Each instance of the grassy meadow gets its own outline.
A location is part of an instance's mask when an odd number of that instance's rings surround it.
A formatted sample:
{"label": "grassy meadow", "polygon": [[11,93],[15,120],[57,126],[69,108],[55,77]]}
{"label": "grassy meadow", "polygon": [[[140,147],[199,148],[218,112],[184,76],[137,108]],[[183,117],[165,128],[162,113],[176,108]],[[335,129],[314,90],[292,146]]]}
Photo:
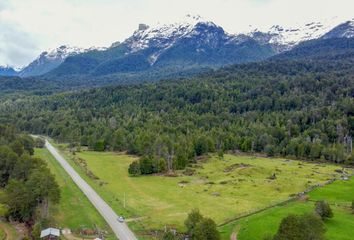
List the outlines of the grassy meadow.
{"label": "grassy meadow", "polygon": [[333,218],[325,221],[326,231],[326,238],[336,240],[349,240],[353,239],[354,216],[352,213],[350,208],[351,202],[354,197],[354,180],[353,178],[349,181],[337,181],[322,188],[317,189],[310,193],[309,194],[309,201],[302,201],[292,202],[283,206],[276,207],[231,223],[219,228],[220,231],[224,240],[230,239],[230,234],[233,232],[238,232],[238,240],[246,240],[261,239],[265,236],[270,235],[274,235],[282,219],[289,214],[297,214],[313,212],[314,210],[314,204],[316,200],[326,200],[330,203],[334,214]]}
{"label": "grassy meadow", "polygon": [[[154,176],[146,176],[132,177],[127,174],[128,165],[136,158],[123,154],[106,152],[104,153],[84,151],[73,155],[66,151],[66,156],[71,159],[71,163],[117,212],[126,216],[135,230],[162,229],[165,225],[183,230],[183,222],[190,210],[197,207],[205,215],[212,218],[219,224],[228,220],[288,199],[292,195],[303,191],[310,186],[324,182],[339,175],[334,171],[340,167],[333,165],[316,164],[282,159],[274,159],[246,156],[225,155],[222,161],[217,156],[212,156],[190,168],[195,172],[191,177],[179,172],[178,177]],[[125,198],[126,208],[123,208]],[[271,180],[274,173],[276,178]]]}

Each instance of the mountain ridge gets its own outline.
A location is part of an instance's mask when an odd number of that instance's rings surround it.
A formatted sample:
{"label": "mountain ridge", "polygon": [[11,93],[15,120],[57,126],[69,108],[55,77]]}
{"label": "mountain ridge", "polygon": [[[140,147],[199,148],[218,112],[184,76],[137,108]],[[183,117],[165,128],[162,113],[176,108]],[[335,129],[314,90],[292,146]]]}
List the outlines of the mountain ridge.
{"label": "mountain ridge", "polygon": [[17,71],[13,68],[9,66],[0,66],[0,76],[15,76],[17,75]]}
{"label": "mountain ridge", "polygon": [[62,63],[70,56],[73,56],[90,51],[97,49],[95,48],[88,48],[88,49],[76,47],[68,45],[62,45],[57,48],[50,50],[42,52],[37,58],[28,65],[19,71],[18,74],[21,77],[26,77],[37,76],[42,75],[58,67]]}
{"label": "mountain ridge", "polygon": [[240,38],[231,34],[225,32],[223,28],[209,21],[204,21],[199,17],[189,16],[186,20],[179,23],[158,25],[157,27],[149,27],[142,23],[134,34],[121,43],[115,43],[108,49],[99,53],[91,52],[84,53],[74,57],[70,57],[56,69],[46,75],[48,78],[56,78],[71,75],[84,74],[88,76],[100,76],[121,73],[134,73],[172,67],[183,69],[188,68],[220,67],[229,64],[262,60],[275,54],[270,46],[260,44],[249,37]]}
{"label": "mountain ridge", "polygon": [[161,24],[151,27],[145,24],[139,24],[138,29],[128,38],[122,42],[116,42],[107,48],[93,48],[85,49],[64,45],[50,51],[45,51],[35,60],[16,74],[22,77],[40,76],[44,75],[47,78],[60,78],[72,75],[101,76],[115,74],[134,74],[140,72],[172,67],[183,69],[207,67],[215,68],[231,64],[244,63],[263,60],[278,54],[291,50],[303,42],[323,38],[350,38],[354,36],[354,19],[338,24],[338,20],[331,19],[324,23],[318,22],[313,22],[298,26],[286,28],[276,24],[267,30],[254,29],[249,32],[232,34],[227,32],[221,27],[210,21],[205,20],[199,16],[188,15],[181,22],[167,24]]}

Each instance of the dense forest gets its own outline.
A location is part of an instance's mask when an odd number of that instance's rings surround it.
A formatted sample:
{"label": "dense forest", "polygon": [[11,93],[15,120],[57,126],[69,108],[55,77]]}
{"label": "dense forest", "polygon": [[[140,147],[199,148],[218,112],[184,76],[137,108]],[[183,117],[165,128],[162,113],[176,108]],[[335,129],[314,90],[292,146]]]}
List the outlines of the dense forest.
{"label": "dense forest", "polygon": [[41,76],[25,78],[15,77],[0,77],[0,100],[6,97],[17,97],[20,95],[40,95],[38,96],[53,94],[54,92],[73,91],[71,90],[85,89],[105,86],[118,85],[125,85],[138,84],[144,82],[151,82],[158,81],[162,79],[178,79],[187,78],[205,72],[213,71],[211,68],[198,66],[200,67],[194,67],[182,69],[170,67],[156,69],[148,71],[133,73],[125,73],[113,74],[105,76],[84,76],[80,75],[56,77]]}
{"label": "dense forest", "polygon": [[0,103],[0,122],[15,124],[19,129],[32,133],[47,135],[63,142],[69,142],[72,147],[86,146],[97,151],[113,150],[124,151],[142,156],[141,160],[131,168],[132,173],[142,173],[146,174],[183,168],[198,157],[209,152],[216,152],[221,156],[226,151],[238,151],[254,153],[264,153],[270,156],[283,156],[301,159],[319,159],[330,162],[354,164],[354,156],[352,150],[352,137],[354,133],[354,68],[351,60],[318,60],[316,61],[272,61],[232,66],[216,71],[206,73],[191,79],[158,82],[124,86],[109,87],[44,96],[28,97],[20,99],[9,99]]}
{"label": "dense forest", "polygon": [[27,135],[19,134],[14,127],[4,125],[0,125],[0,189],[1,193],[0,203],[6,208],[6,215],[9,220],[24,222],[30,227],[34,227],[35,231],[32,232],[34,238],[38,237],[39,229],[44,222],[48,221],[49,213],[49,204],[55,204],[59,202],[60,196],[59,187],[55,180],[54,176],[50,171],[45,162],[41,159],[34,157],[34,147],[42,147],[44,143],[41,139],[32,140],[34,139]]}

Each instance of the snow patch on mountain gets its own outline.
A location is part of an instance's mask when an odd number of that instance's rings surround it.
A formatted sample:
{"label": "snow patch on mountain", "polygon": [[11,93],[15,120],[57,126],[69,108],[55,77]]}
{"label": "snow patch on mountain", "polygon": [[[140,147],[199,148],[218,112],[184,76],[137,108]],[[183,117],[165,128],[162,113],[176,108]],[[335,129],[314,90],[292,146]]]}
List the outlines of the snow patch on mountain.
{"label": "snow patch on mountain", "polygon": [[149,27],[144,24],[139,24],[139,30],[134,32],[133,36],[129,38],[124,42],[130,49],[130,53],[132,53],[140,51],[150,47],[160,48],[167,48],[173,45],[176,40],[180,39],[189,35],[197,34],[196,30],[196,26],[203,23],[203,24],[216,27],[214,23],[207,21],[203,20],[200,16],[187,15],[181,22],[169,24],[158,24],[153,27]]}
{"label": "snow patch on mountain", "polygon": [[[314,39],[325,38],[329,38],[354,37],[354,19],[347,21],[337,18],[300,24],[293,26],[287,26],[275,25],[266,29],[254,29],[244,33],[229,34],[220,27],[211,22],[206,20],[199,16],[188,15],[177,23],[165,24],[158,24],[152,27],[145,24],[139,24],[138,28],[131,37],[122,42],[115,42],[108,48],[98,48],[92,47],[87,49],[65,45],[44,52],[34,61],[19,72],[20,76],[35,76],[44,74],[56,68],[64,62],[68,57],[92,51],[108,51],[112,48],[121,47],[121,51],[113,52],[112,55],[117,54],[117,58],[125,55],[136,54],[134,57],[143,58],[149,62],[151,66],[162,62],[169,57],[173,58],[177,55],[168,55],[180,51],[179,55],[185,55],[185,51],[191,54],[200,53],[195,56],[202,56],[204,52],[211,52],[215,49],[219,49],[228,48],[227,53],[238,48],[239,44],[242,48],[246,46],[257,46],[274,54],[280,53],[291,49],[295,46],[302,42]],[[252,55],[252,50],[247,53]],[[218,61],[223,62],[222,57]],[[190,62],[196,60],[191,58]],[[112,57],[110,54],[108,58]]]}
{"label": "snow patch on mountain", "polygon": [[83,48],[67,45],[62,45],[60,47],[42,52],[35,61],[40,62],[45,59],[46,60],[62,60],[64,61],[67,57],[87,52],[96,50],[99,51],[103,51],[107,49],[108,48],[103,47],[97,48],[98,47]]}
{"label": "snow patch on mountain", "polygon": [[45,58],[49,60],[54,59],[60,59],[64,60],[65,59],[69,56],[74,55],[81,53],[83,53],[87,50],[82,48],[76,47],[72,47],[68,45],[63,45],[59,47],[51,50],[46,51],[40,54],[40,55],[37,59],[37,61],[41,61],[44,57]]}
{"label": "snow patch on mountain", "polygon": [[298,24],[294,26],[289,27],[285,27],[278,25],[273,25],[270,29],[266,30],[262,30],[256,29],[247,34],[248,35],[263,43],[267,43],[279,46],[281,50],[288,50],[301,42],[319,38],[321,37],[340,24],[341,22],[340,18],[335,17],[330,19],[302,24]]}
{"label": "snow patch on mountain", "polygon": [[66,58],[91,51],[103,51],[108,48],[99,48],[93,47],[85,49],[83,48],[75,47],[68,45],[63,45],[59,47],[51,50],[42,52],[36,59],[27,66],[22,69],[19,73],[20,76],[23,77],[35,76],[42,75],[54,69],[64,62]]}
{"label": "snow patch on mountain", "polygon": [[324,39],[333,38],[350,38],[354,37],[354,19],[347,21],[337,26],[323,36]]}

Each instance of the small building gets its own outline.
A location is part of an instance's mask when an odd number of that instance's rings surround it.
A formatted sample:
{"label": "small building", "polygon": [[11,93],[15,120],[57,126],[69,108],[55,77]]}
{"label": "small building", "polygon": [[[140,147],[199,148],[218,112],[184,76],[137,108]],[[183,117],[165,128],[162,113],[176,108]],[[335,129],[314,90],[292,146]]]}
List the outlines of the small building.
{"label": "small building", "polygon": [[41,239],[50,240],[58,240],[60,236],[60,230],[55,228],[48,228],[46,229],[41,231],[40,237]]}

